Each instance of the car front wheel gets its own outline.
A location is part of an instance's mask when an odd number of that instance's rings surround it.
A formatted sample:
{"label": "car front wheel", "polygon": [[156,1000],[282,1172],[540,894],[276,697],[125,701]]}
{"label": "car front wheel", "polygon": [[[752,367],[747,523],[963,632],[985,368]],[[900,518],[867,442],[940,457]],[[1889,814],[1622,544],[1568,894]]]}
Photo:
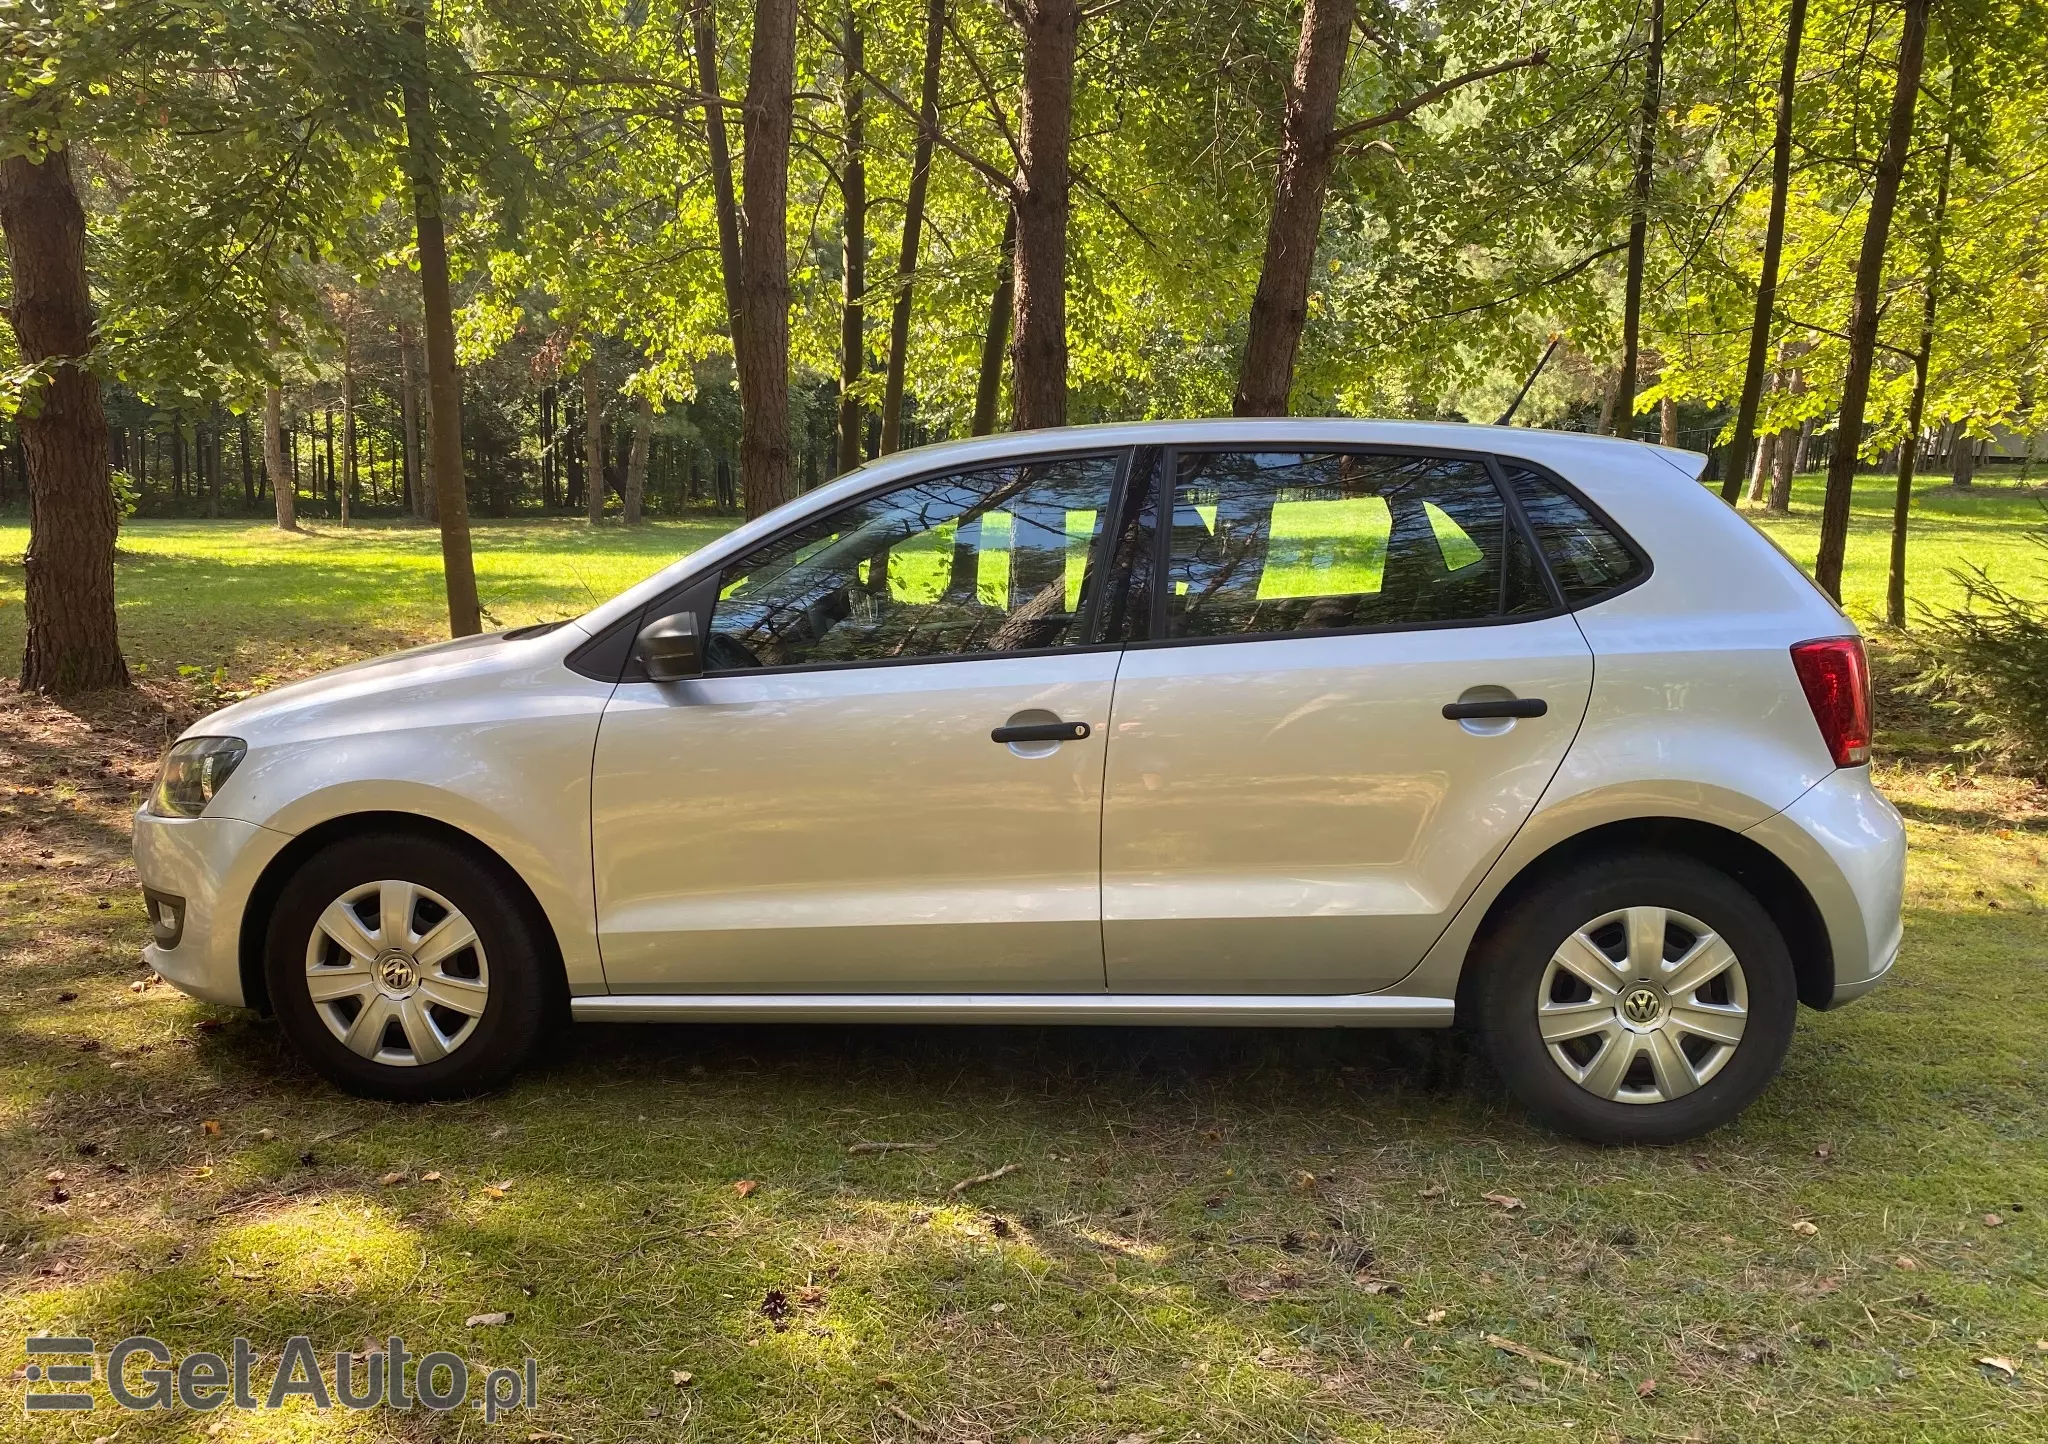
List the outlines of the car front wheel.
{"label": "car front wheel", "polygon": [[1783,938],[1763,906],[1734,879],[1688,857],[1649,853],[1601,861],[1549,879],[1524,896],[1492,927],[1478,952],[1477,1022],[1489,1055],[1510,1089],[1533,1114],[1562,1131],[1603,1144],[1678,1142],[1726,1124],[1751,1103],[1777,1074],[1792,1037],[1797,1005],[1795,973]]}
{"label": "car front wheel", "polygon": [[463,851],[427,838],[401,835],[347,838],[312,856],[285,887],[271,920],[266,955],[268,991],[282,1026],[300,1054],[335,1085],[358,1095],[404,1100],[465,1096],[501,1082],[529,1056],[548,1020],[549,974],[521,901],[502,878]]}

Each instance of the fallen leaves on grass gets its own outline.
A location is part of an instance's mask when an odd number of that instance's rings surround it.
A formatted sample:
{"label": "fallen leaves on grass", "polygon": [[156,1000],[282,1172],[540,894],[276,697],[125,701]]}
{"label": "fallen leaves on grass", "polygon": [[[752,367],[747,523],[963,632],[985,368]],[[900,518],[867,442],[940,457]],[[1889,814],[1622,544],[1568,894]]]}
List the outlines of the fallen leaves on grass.
{"label": "fallen leaves on grass", "polygon": [[503,1326],[512,1322],[513,1314],[505,1311],[495,1311],[469,1316],[465,1322],[465,1327],[474,1328]]}
{"label": "fallen leaves on grass", "polygon": [[262,1142],[273,1141],[277,1136],[274,1130],[269,1128],[258,1129],[254,1136],[257,1141]]}
{"label": "fallen leaves on grass", "polygon": [[380,1186],[389,1187],[403,1184],[408,1181],[408,1173],[394,1171],[385,1174],[379,1180]]}
{"label": "fallen leaves on grass", "polygon": [[898,1141],[863,1141],[850,1144],[847,1150],[850,1155],[873,1154],[904,1151],[931,1152],[939,1146],[933,1143]]}
{"label": "fallen leaves on grass", "polygon": [[1792,1222],[1789,1226],[1793,1232],[1803,1237],[1812,1237],[1818,1234],[1818,1226],[1810,1220],[1801,1219]]}
{"label": "fallen leaves on grass", "polygon": [[429,1171],[421,1174],[421,1182],[426,1183],[435,1183],[441,1181],[444,1176],[438,1171]]}
{"label": "fallen leaves on grass", "polygon": [[486,1198],[494,1201],[503,1199],[513,1186],[512,1180],[506,1179],[496,1183],[486,1184],[482,1190]]}
{"label": "fallen leaves on grass", "polygon": [[208,1136],[219,1136],[222,1131],[220,1122],[214,1119],[203,1120],[200,1126],[202,1133]]}
{"label": "fallen leaves on grass", "polygon": [[1899,1255],[1895,1261],[1895,1267],[1905,1271],[1917,1271],[1920,1267],[1919,1263],[1911,1257],[1906,1255]]}
{"label": "fallen leaves on grass", "polygon": [[2019,1361],[2003,1356],[1986,1356],[1975,1359],[1976,1365],[2003,1375],[2008,1379],[2015,1379],[2020,1369]]}
{"label": "fallen leaves on grass", "polygon": [[2001,1227],[2005,1221],[2002,1216],[1994,1212],[1988,1212],[1981,1216],[1984,1227],[1991,1228]]}
{"label": "fallen leaves on grass", "polygon": [[1818,1160],[1826,1161],[1832,1158],[1833,1154],[1832,1144],[1824,1141],[1814,1148],[1814,1155]]}
{"label": "fallen leaves on grass", "polygon": [[1496,1206],[1506,1212],[1518,1211],[1524,1208],[1524,1202],[1517,1197],[1500,1192],[1488,1192],[1481,1195],[1483,1200]]}
{"label": "fallen leaves on grass", "polygon": [[1443,1196],[1446,1191],[1446,1186],[1442,1184],[1434,1184],[1420,1190],[1418,1197],[1425,1199],[1435,1199]]}
{"label": "fallen leaves on grass", "polygon": [[1444,1322],[1448,1316],[1448,1310],[1441,1308],[1436,1308],[1428,1311],[1425,1316],[1425,1323],[1432,1326]]}
{"label": "fallen leaves on grass", "polygon": [[1636,1393],[1639,1398],[1647,1399],[1652,1397],[1656,1394],[1658,1387],[1657,1379],[1651,1378],[1645,1378],[1636,1385]]}
{"label": "fallen leaves on grass", "polygon": [[1590,1380],[1594,1377],[1591,1371],[1581,1364],[1539,1350],[1515,1340],[1493,1333],[1486,1333],[1484,1337],[1485,1341],[1494,1348],[1534,1363],[1559,1368],[1577,1377]]}
{"label": "fallen leaves on grass", "polygon": [[950,1187],[949,1194],[959,1195],[969,1188],[997,1180],[1019,1170],[1022,1166],[1017,1163],[1008,1163],[988,1172],[960,1180]]}
{"label": "fallen leaves on grass", "polygon": [[749,1179],[743,1179],[734,1182],[732,1186],[733,1190],[739,1197],[744,1198],[751,1196],[759,1186],[757,1181]]}
{"label": "fallen leaves on grass", "polygon": [[682,1388],[690,1386],[694,1381],[694,1375],[690,1370],[677,1369],[671,1371],[671,1383],[673,1387]]}

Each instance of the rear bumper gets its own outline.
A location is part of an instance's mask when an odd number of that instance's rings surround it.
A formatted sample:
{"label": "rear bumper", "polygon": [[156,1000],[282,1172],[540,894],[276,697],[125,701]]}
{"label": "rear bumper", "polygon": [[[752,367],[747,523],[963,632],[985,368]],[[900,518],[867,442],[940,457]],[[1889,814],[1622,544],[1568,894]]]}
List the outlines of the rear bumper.
{"label": "rear bumper", "polygon": [[177,927],[155,929],[156,936],[144,949],[144,959],[155,972],[187,994],[206,1002],[246,1007],[240,964],[240,932],[247,901],[264,867],[292,838],[287,834],[247,822],[225,818],[165,818],[139,811],[134,818],[134,857],[139,878],[156,908],[174,900],[178,908]]}
{"label": "rear bumper", "polygon": [[1867,767],[1838,769],[1781,812],[1749,829],[1746,835],[1780,857],[1805,886],[1819,912],[1829,937],[1835,984],[1825,1006],[1838,1007],[1870,991],[1894,965],[1901,943],[1906,840],[1901,815],[1872,785]]}

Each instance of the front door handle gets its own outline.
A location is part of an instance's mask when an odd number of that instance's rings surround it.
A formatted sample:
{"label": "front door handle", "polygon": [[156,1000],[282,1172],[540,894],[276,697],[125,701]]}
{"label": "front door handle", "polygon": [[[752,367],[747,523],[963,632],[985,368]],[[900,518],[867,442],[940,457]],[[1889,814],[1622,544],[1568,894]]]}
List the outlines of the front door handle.
{"label": "front door handle", "polygon": [[1505,698],[1448,703],[1442,707],[1442,716],[1449,720],[1532,718],[1547,715],[1547,703],[1541,698]]}
{"label": "front door handle", "polygon": [[1090,736],[1092,729],[1087,722],[1054,721],[1054,722],[999,726],[991,731],[991,739],[998,744],[1037,742],[1058,742],[1083,740]]}

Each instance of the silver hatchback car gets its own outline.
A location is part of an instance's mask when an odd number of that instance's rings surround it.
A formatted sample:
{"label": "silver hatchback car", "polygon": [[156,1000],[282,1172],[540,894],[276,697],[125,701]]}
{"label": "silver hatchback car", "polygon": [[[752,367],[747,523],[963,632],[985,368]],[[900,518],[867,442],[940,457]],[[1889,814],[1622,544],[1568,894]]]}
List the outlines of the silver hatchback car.
{"label": "silver hatchback car", "polygon": [[1871,785],[1869,680],[1854,626],[1769,543],[1697,482],[1701,457],[1646,445],[1525,429],[1298,419],[1131,425],[991,437],[890,456],[735,531],[577,619],[448,643],[342,669],[215,712],[173,745],[134,832],[157,972],[199,999],[269,1009],[306,1059],[344,1089],[400,1099],[467,1093],[506,1078],[556,1020],[821,1019],[1470,1027],[1523,1104],[1555,1127],[1597,1141],[1677,1141],[1732,1119],[1780,1069],[1799,1003],[1828,1009],[1872,988],[1899,948],[1904,846],[1900,817]]}

